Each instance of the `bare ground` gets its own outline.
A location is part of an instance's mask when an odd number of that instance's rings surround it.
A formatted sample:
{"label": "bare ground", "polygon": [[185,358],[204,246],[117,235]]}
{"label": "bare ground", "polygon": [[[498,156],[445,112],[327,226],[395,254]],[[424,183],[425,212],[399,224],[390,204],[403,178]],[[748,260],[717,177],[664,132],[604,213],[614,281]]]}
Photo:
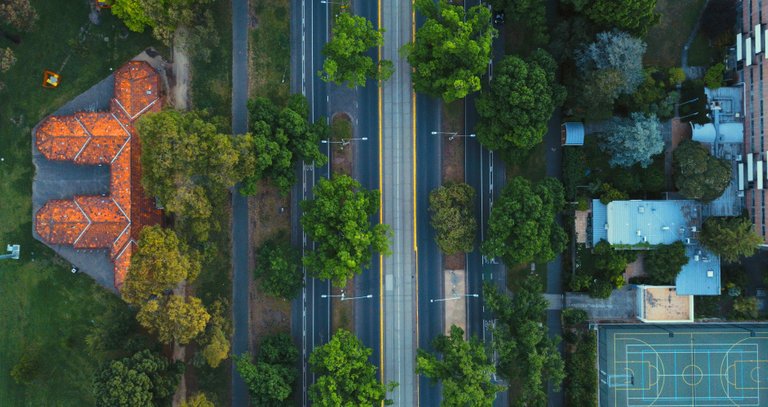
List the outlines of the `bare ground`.
{"label": "bare ground", "polygon": [[[465,145],[466,139],[462,137],[457,137],[452,140],[447,136],[442,136],[442,166],[441,173],[443,183],[450,182],[464,182],[464,165]],[[442,103],[442,119],[441,131],[450,133],[457,132],[460,134],[466,134],[464,126],[464,100],[459,100],[447,105]],[[443,255],[443,259],[444,269],[453,270],[464,270],[466,257],[463,253],[452,255]]]}
{"label": "bare ground", "polygon": [[[354,305],[352,301],[343,301],[338,297],[333,297],[331,306],[332,310],[332,332],[342,328],[349,331],[354,331]],[[332,162],[331,163],[331,170],[333,174],[342,174],[351,176],[352,172],[354,157],[354,149],[358,146],[354,142],[345,146],[338,144],[333,144],[331,151]],[[354,284],[353,279],[349,279],[344,290],[345,296],[350,297],[355,296]],[[333,116],[332,121],[345,120],[350,121],[350,117],[345,113],[339,113]],[[333,288],[332,295],[341,295],[341,289]]]}
{"label": "bare ground", "polygon": [[[290,228],[290,196],[281,194],[278,189],[262,181],[259,185],[259,193],[249,198],[249,207],[251,226],[250,231],[254,249],[260,246],[263,242],[281,231],[288,232]],[[249,342],[251,349],[257,349],[261,338],[265,336],[277,333],[290,331],[290,316],[291,306],[290,302],[261,293],[256,282],[251,278],[249,290],[250,300],[250,323],[251,327]],[[253,255],[251,257],[251,270],[255,267]]]}

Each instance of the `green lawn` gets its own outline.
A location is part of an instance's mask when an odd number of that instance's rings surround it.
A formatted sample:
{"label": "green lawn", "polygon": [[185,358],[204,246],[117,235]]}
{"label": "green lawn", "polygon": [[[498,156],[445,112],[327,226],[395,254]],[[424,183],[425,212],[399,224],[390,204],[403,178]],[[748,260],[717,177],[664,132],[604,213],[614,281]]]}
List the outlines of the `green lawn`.
{"label": "green lawn", "polygon": [[254,0],[253,3],[258,22],[256,27],[251,32],[251,71],[252,75],[250,93],[251,97],[263,96],[268,97],[280,105],[289,96],[290,86],[290,0]]}
{"label": "green lawn", "polygon": [[676,67],[681,65],[681,51],[694,26],[704,4],[706,0],[658,0],[656,10],[661,16],[659,23],[650,29],[645,39],[647,43],[647,50],[645,56],[645,64],[663,67]]}
{"label": "green lawn", "polygon": [[688,52],[688,64],[691,66],[709,66],[714,63],[718,52],[716,48],[710,45],[708,39],[701,33],[699,33],[694,40]]}
{"label": "green lawn", "polygon": [[225,0],[217,0],[212,8],[219,40],[218,44],[212,51],[209,62],[196,57],[192,61],[192,80],[191,89],[192,107],[199,109],[208,109],[212,114],[224,116],[228,121],[231,116],[232,76],[231,64],[232,60],[231,11],[230,2]]}
{"label": "green lawn", "polygon": [[[88,18],[88,3],[59,0],[32,0],[40,16],[36,31],[22,35],[22,43],[17,45],[0,37],[0,47],[12,47],[18,59],[17,64],[0,78],[7,86],[0,94],[0,155],[5,160],[0,163],[0,249],[5,249],[5,244],[17,243],[22,245],[22,260],[0,260],[0,397],[0,406],[86,406],[94,404],[90,395],[91,375],[101,362],[100,358],[87,354],[84,339],[93,318],[103,313],[108,304],[120,306],[120,300],[99,287],[87,276],[69,274],[66,263],[32,238],[31,180],[34,172],[31,160],[31,129],[40,119],[110,74],[110,68],[116,68],[146,47],[158,44],[147,34],[128,34],[123,40],[124,27],[107,12],[102,13],[100,26],[90,25]],[[17,385],[8,374],[25,347],[39,348],[40,374],[30,385]],[[56,89],[42,89],[41,84],[43,69],[57,70],[62,76],[61,88]],[[82,43],[77,42],[81,27],[86,28]]]}
{"label": "green lawn", "polygon": [[[527,156],[523,157],[519,162],[511,163],[507,165],[506,174],[508,179],[517,176],[521,176],[534,182],[542,180],[546,177],[546,163],[547,149],[545,143],[543,142],[537,145],[529,152]],[[512,160],[507,160],[508,164]]]}

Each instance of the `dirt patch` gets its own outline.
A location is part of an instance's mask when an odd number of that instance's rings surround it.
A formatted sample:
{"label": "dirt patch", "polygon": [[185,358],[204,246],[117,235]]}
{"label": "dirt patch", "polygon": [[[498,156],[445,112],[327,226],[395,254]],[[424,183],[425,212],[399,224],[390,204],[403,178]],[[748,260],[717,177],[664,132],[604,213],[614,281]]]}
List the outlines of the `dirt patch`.
{"label": "dirt patch", "polygon": [[331,124],[331,132],[330,136],[332,145],[331,152],[331,170],[333,174],[339,174],[352,175],[354,155],[355,141],[350,141],[353,130],[350,116],[346,113],[337,113],[332,117]]}
{"label": "dirt patch", "polygon": [[[447,104],[443,103],[441,106],[442,112],[441,132],[449,133],[442,136],[442,166],[441,171],[442,183],[451,182],[464,182],[465,147],[466,137],[454,137],[451,140],[451,134],[455,133],[459,135],[467,134],[464,125],[465,121],[464,110],[464,100],[460,100]],[[443,255],[443,263],[445,269],[456,270],[461,270],[465,269],[466,256],[462,253],[453,255]]]}
{"label": "dirt patch", "polygon": [[[349,140],[354,133],[350,116],[344,112],[334,114],[331,120],[331,131],[330,138],[334,142],[331,152],[332,161],[331,166],[331,170],[333,174],[342,174],[352,176],[355,142],[349,142]],[[331,306],[332,312],[332,331],[334,332],[341,328],[354,332],[354,301],[342,301],[340,297],[333,297]],[[355,297],[354,282],[351,278],[347,283],[346,287],[342,289],[332,288],[332,295],[340,296],[343,292],[346,298]]]}
{"label": "dirt patch", "polygon": [[[258,194],[249,198],[249,208],[251,225],[250,232],[254,251],[266,240],[282,232],[290,232],[290,196],[281,194],[279,190],[266,182],[261,181],[258,186]],[[291,305],[289,301],[269,296],[260,292],[257,282],[251,278],[249,290],[250,302],[250,324],[251,328],[249,342],[252,349],[257,349],[261,338],[265,336],[281,332],[289,332],[291,320]],[[256,267],[252,255],[250,269]]]}

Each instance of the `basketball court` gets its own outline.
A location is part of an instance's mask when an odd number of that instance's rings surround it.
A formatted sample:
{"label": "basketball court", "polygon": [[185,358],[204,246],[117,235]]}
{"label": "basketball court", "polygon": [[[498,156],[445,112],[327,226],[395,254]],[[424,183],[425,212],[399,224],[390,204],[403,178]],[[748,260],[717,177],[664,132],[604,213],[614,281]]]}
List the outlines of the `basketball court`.
{"label": "basketball court", "polygon": [[696,406],[768,406],[768,326],[761,324],[694,324],[686,325],[633,324],[629,325],[600,325],[598,334],[600,406],[605,407],[639,407],[654,406],[661,407]]}

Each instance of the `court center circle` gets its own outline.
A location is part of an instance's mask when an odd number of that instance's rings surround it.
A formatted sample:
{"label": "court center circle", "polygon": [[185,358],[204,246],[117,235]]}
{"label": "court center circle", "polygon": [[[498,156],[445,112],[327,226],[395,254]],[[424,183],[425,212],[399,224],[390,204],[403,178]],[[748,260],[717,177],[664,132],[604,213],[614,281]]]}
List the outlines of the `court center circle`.
{"label": "court center circle", "polygon": [[697,365],[687,365],[683,370],[681,375],[684,382],[690,386],[695,386],[701,383],[703,379],[703,372],[701,368]]}

